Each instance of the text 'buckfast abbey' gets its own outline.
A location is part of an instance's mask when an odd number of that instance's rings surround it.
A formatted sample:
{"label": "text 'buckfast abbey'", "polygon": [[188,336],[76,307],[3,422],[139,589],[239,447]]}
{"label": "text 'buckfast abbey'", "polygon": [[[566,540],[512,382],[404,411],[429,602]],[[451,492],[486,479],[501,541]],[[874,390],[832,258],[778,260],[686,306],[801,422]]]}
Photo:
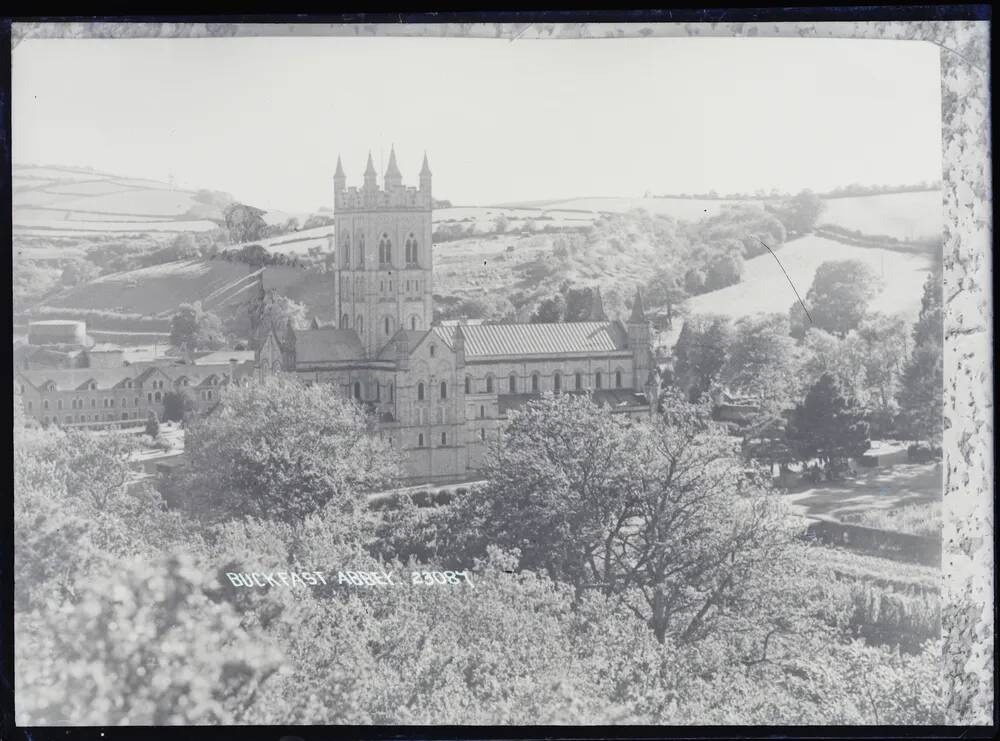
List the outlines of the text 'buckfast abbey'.
{"label": "text 'buckfast abbey'", "polygon": [[419,176],[419,187],[404,187],[393,148],[380,188],[370,153],[361,187],[349,187],[339,156],[334,177],[336,259],[332,288],[338,316],[314,321],[310,329],[273,330],[258,351],[262,368],[293,373],[308,383],[326,383],[373,409],[382,433],[400,453],[405,477],[412,482],[460,480],[475,477],[489,444],[498,438],[509,413],[544,393],[590,393],[595,401],[629,416],[648,414],[656,399],[657,387],[650,326],[638,292],[628,321],[608,320],[599,304],[594,307],[589,321],[545,324],[433,324],[432,174],[425,154]]}

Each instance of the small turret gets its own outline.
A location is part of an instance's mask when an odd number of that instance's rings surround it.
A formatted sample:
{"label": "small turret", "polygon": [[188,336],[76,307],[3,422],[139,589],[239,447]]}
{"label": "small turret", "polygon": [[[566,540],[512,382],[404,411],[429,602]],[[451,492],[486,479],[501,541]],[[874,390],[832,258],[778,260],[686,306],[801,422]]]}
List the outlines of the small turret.
{"label": "small turret", "polygon": [[644,324],[648,322],[644,309],[640,290],[637,286],[635,297],[629,322],[631,324]]}
{"label": "small turret", "polygon": [[397,164],[394,150],[394,146],[391,147],[389,162],[384,177],[384,183],[386,190],[402,186],[402,177]]}
{"label": "small turret", "polygon": [[366,169],[364,173],[364,188],[367,190],[377,190],[377,174],[375,170],[370,150],[369,152]]}
{"label": "small turret", "polygon": [[422,167],[419,174],[419,186],[420,190],[429,193],[431,192],[432,174],[429,167],[427,155],[425,151],[423,159]]}
{"label": "small turret", "polygon": [[344,191],[346,187],[346,177],[342,165],[340,156],[338,154],[336,168],[333,178],[334,182],[335,193],[340,193]]}

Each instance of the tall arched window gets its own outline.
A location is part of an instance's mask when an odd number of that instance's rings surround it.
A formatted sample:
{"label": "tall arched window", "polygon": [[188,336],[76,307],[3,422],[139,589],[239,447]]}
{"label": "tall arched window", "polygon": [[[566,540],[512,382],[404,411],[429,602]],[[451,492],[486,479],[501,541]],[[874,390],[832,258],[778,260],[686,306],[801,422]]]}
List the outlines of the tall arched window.
{"label": "tall arched window", "polygon": [[390,402],[394,401],[394,383],[390,383],[389,386],[389,400]]}
{"label": "tall arched window", "polygon": [[418,320],[416,316],[414,315],[415,316],[411,316],[410,322],[411,326],[411,330],[416,331],[417,329]]}
{"label": "tall arched window", "polygon": [[443,400],[447,399],[447,381],[440,381],[440,399]]}
{"label": "tall arched window", "polygon": [[576,390],[582,390],[583,388],[582,373],[578,371],[575,374],[575,386]]}
{"label": "tall arched window", "polygon": [[441,445],[446,447],[447,443],[447,433],[442,431],[441,436]]}
{"label": "tall arched window", "polygon": [[494,390],[494,379],[491,374],[486,377],[486,392],[491,394]]}
{"label": "tall arched window", "polygon": [[361,400],[361,386],[360,382],[354,382],[354,398],[357,400]]}
{"label": "tall arched window", "polygon": [[418,434],[418,447],[423,448],[424,446],[424,437],[423,433],[419,433],[421,434]]}
{"label": "tall arched window", "polygon": [[555,393],[561,393],[561,373],[557,371],[554,373],[553,380],[553,389]]}
{"label": "tall arched window", "polygon": [[356,329],[359,335],[362,335],[364,331],[364,323],[362,315],[358,315],[356,319]]}
{"label": "tall arched window", "polygon": [[346,313],[341,316],[340,327],[342,329],[349,329],[349,317]]}
{"label": "tall arched window", "polygon": [[602,373],[598,370],[595,374],[595,389],[602,389]]}
{"label": "tall arched window", "polygon": [[350,234],[345,234],[342,243],[342,264],[344,268],[349,268],[351,260],[350,261],[351,239]]}
{"label": "tall arched window", "polygon": [[481,441],[485,441],[486,437],[486,433],[485,428],[481,428],[480,431],[480,435]]}
{"label": "tall arched window", "polygon": [[365,258],[365,239],[363,233],[359,233],[357,241],[357,268],[364,268]]}
{"label": "tall arched window", "polygon": [[391,325],[391,321],[389,317],[384,317],[384,332],[387,337],[390,332]]}
{"label": "tall arched window", "polygon": [[512,373],[509,376],[509,393],[516,393],[517,387],[516,375]]}
{"label": "tall arched window", "polygon": [[615,370],[615,384],[616,388],[622,388],[622,372],[619,370]]}
{"label": "tall arched window", "polygon": [[390,239],[387,234],[383,233],[379,241],[378,250],[380,266],[391,266],[392,262],[391,252],[392,250],[392,244]]}
{"label": "tall arched window", "polygon": [[425,391],[424,382],[419,382],[417,385],[417,401],[424,401]]}
{"label": "tall arched window", "polygon": [[418,258],[418,246],[414,235],[410,233],[407,238],[405,244],[405,260],[408,265],[417,265],[419,261]]}
{"label": "tall arched window", "polygon": [[480,405],[479,410],[479,417],[482,419],[486,418],[485,417],[485,407],[484,405]]}
{"label": "tall arched window", "polygon": [[464,384],[465,394],[472,394],[472,377],[467,375],[465,378]]}
{"label": "tall arched window", "polygon": [[538,373],[533,373],[531,379],[532,392],[538,392],[539,390],[540,378]]}

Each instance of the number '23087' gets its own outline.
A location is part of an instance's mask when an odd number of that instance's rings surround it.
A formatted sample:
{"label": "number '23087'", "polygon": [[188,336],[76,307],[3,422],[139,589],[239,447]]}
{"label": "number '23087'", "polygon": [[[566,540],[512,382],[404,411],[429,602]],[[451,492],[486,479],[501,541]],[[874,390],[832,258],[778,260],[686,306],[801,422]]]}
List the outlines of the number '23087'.
{"label": "number '23087'", "polygon": [[468,572],[464,571],[415,571],[411,572],[411,585],[443,585],[448,584],[453,585],[466,584],[473,586]]}

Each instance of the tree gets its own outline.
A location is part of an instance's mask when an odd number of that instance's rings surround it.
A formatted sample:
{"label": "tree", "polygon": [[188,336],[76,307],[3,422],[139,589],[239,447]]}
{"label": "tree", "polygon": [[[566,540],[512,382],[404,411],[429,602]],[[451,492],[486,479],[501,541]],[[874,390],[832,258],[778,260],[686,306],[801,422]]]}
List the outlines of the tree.
{"label": "tree", "polygon": [[99,268],[91,262],[87,260],[74,260],[66,265],[62,272],[60,279],[63,285],[71,286],[75,286],[90,282],[96,278],[100,273]]}
{"label": "tree", "polygon": [[873,435],[884,437],[892,434],[899,407],[896,399],[905,367],[911,343],[907,330],[906,318],[901,315],[891,316],[877,313],[869,315],[862,320],[856,332],[864,359],[869,417]]}
{"label": "tree", "polygon": [[504,234],[508,228],[509,220],[505,213],[501,213],[494,219],[494,229],[497,234]]}
{"label": "tree", "polygon": [[940,264],[928,274],[924,284],[921,309],[913,331],[913,349],[902,375],[897,399],[900,407],[899,423],[902,431],[909,439],[928,442],[932,447],[940,444],[943,428],[943,339],[942,280]]}
{"label": "tree", "polygon": [[215,314],[202,310],[200,301],[193,304],[181,304],[172,318],[170,338],[173,345],[177,347],[185,346],[190,350],[214,350],[225,346],[225,337],[221,322]]}
{"label": "tree", "polygon": [[846,396],[855,400],[862,406],[867,407],[869,402],[868,395],[869,387],[867,365],[869,361],[866,348],[857,332],[851,332],[844,339],[812,326],[805,334],[802,344],[804,356],[802,371],[806,383],[809,387],[825,374],[832,374],[840,388]]}
{"label": "tree", "polygon": [[[867,265],[857,260],[825,261],[818,268],[805,299],[812,325],[843,337],[851,330],[856,328],[866,313],[868,305],[881,289],[880,281]],[[807,321],[797,300],[790,308],[790,318],[793,335],[800,338],[804,335]]]}
{"label": "tree", "polygon": [[396,475],[395,458],[388,444],[374,433],[374,422],[361,407],[320,385],[305,387],[294,380],[274,378],[265,383],[229,388],[213,414],[196,420],[186,431],[185,448],[189,463],[180,488],[191,493],[191,505],[196,513],[209,519],[226,519],[245,516],[296,522],[327,505],[349,509],[363,505],[362,494],[389,484]]}
{"label": "tree", "polygon": [[196,401],[193,394],[189,388],[182,388],[181,389],[171,390],[166,392],[163,397],[164,411],[164,420],[181,422],[188,418],[197,408]]}
{"label": "tree", "polygon": [[914,348],[901,380],[901,387],[898,397],[900,412],[899,423],[900,431],[910,440],[926,442],[933,447],[940,446],[943,432],[943,364],[941,347],[933,343],[925,343]]}
{"label": "tree", "polygon": [[189,556],[169,556],[147,562],[123,563],[117,570],[83,582],[76,604],[17,617],[18,711],[20,721],[29,724],[118,725],[222,724],[239,722],[256,701],[258,685],[279,668],[281,655],[274,642],[257,626],[245,629],[232,606],[212,600],[207,594],[212,580]]}
{"label": "tree", "polygon": [[130,458],[138,446],[133,437],[121,434],[95,435],[79,431],[65,432],[57,428],[44,430],[21,424],[15,416],[14,437],[14,523],[16,559],[15,566],[15,598],[19,611],[75,594],[79,577],[91,568],[110,559],[149,553],[180,537],[176,514],[168,513],[155,490],[146,484],[134,484],[135,470]]}
{"label": "tree", "polygon": [[654,275],[646,285],[644,294],[650,306],[662,306],[666,309],[668,325],[672,325],[674,311],[676,306],[686,300],[687,294],[680,280],[673,273],[661,272]]}
{"label": "tree", "polygon": [[810,190],[806,189],[790,199],[784,201],[771,209],[783,223],[789,234],[798,236],[812,231],[825,206],[821,198]]}
{"label": "tree", "polygon": [[238,313],[229,323],[229,329],[238,336],[249,336],[252,346],[257,347],[265,340],[268,333],[273,329],[283,333],[290,323],[294,329],[305,329],[308,325],[306,305],[282,295],[272,288],[254,297],[249,304],[247,314]]}
{"label": "tree", "polygon": [[869,447],[869,427],[864,418],[864,413],[856,401],[845,397],[834,376],[826,373],[809,389],[803,402],[796,406],[791,416],[787,431],[788,440],[797,452],[801,460],[818,458],[827,464],[862,455]]}
{"label": "tree", "polygon": [[530,318],[530,323],[554,323],[561,322],[565,319],[566,305],[566,301],[562,294],[558,294],[542,300],[538,305]]}
{"label": "tree", "polygon": [[790,401],[798,396],[797,389],[800,370],[794,341],[788,334],[788,319],[780,314],[773,314],[760,317],[746,317],[739,320],[734,326],[725,363],[719,374],[719,380],[734,392],[757,399],[763,413],[770,415],[778,414],[789,405]]}
{"label": "tree", "polygon": [[719,377],[725,365],[732,332],[730,320],[723,316],[704,315],[691,317],[685,321],[674,350],[676,360],[674,369],[678,384],[686,393],[690,400],[695,401],[710,390]]}
{"label": "tree", "polygon": [[230,243],[236,244],[258,240],[265,238],[267,233],[267,225],[263,217],[264,211],[256,208],[239,203],[232,203],[224,208],[224,215]]}
{"label": "tree", "polygon": [[160,425],[156,412],[154,410],[150,410],[148,416],[145,428],[145,433],[154,439],[159,435]]}
{"label": "tree", "polygon": [[520,568],[544,571],[554,579],[572,584],[578,601],[592,589],[641,616],[661,643],[670,638],[681,643],[698,641],[723,628],[728,605],[741,604],[759,589],[767,571],[779,565],[789,540],[777,502],[766,494],[755,475],[748,475],[731,439],[710,423],[706,407],[692,407],[674,393],[666,395],[664,416],[651,423],[632,423],[586,398],[572,395],[544,396],[512,416],[502,445],[493,448],[485,466],[487,488],[464,500],[455,516],[456,526],[478,541],[520,550]]}

